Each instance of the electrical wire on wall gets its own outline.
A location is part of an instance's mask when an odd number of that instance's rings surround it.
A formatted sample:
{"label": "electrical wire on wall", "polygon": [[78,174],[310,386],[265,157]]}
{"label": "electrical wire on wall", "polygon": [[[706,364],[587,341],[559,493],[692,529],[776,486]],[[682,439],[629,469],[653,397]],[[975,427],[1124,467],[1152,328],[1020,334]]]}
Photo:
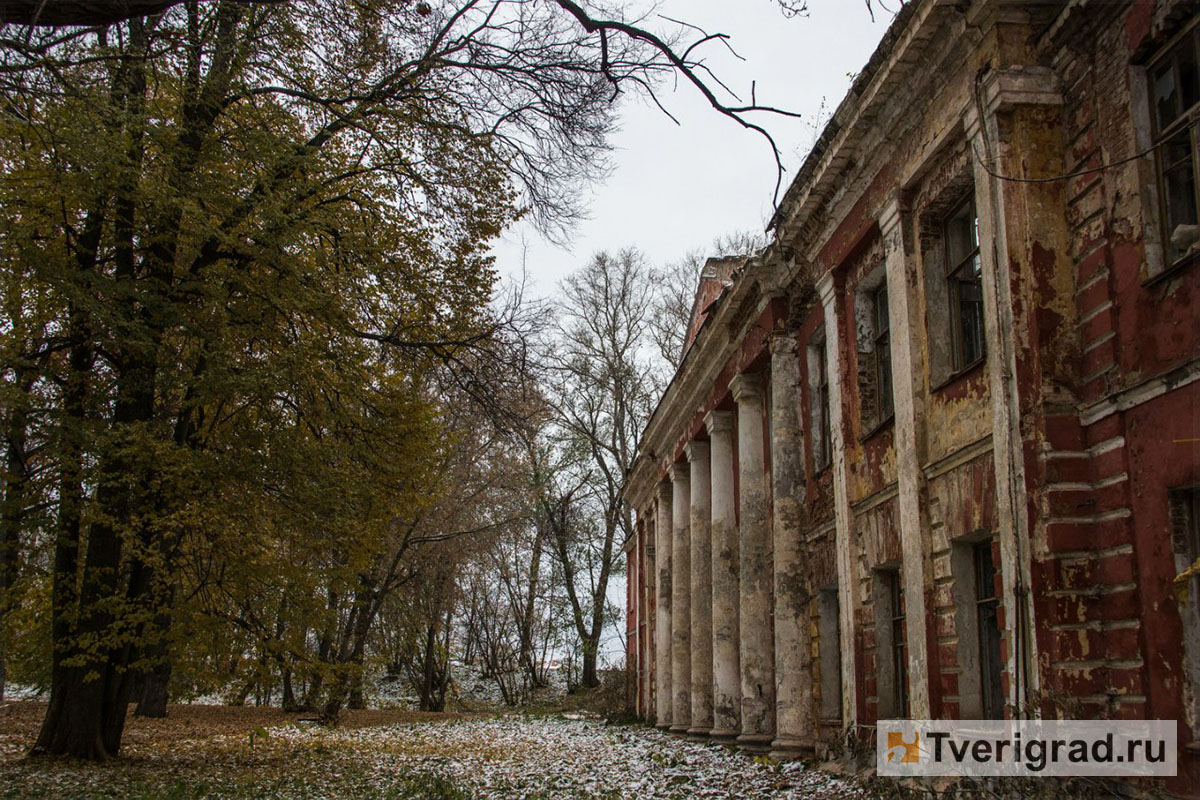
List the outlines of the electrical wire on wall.
{"label": "electrical wire on wall", "polygon": [[[976,160],[988,175],[996,179],[1008,182],[1032,184],[1043,184],[1059,182],[1086,175],[1097,173],[1141,159],[1153,153],[1182,131],[1195,127],[1197,120],[1193,119],[1185,126],[1172,132],[1170,137],[1165,137],[1133,155],[1114,161],[1101,164],[1097,166],[1053,176],[1033,178],[1007,175],[997,171],[994,165],[996,163],[990,140],[985,133],[983,137],[987,160],[980,156],[978,149],[972,146]],[[981,97],[982,79],[986,67],[975,75],[975,103],[981,126],[984,119],[984,108]]]}

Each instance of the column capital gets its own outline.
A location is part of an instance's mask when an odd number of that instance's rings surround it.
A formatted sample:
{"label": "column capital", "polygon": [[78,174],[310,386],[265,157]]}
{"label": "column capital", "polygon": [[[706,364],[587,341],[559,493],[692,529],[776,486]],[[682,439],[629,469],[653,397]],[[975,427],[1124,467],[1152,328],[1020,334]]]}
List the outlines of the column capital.
{"label": "column capital", "polygon": [[658,499],[660,503],[670,503],[672,499],[672,482],[668,479],[660,482],[658,486]]}
{"label": "column capital", "polygon": [[704,440],[692,440],[685,445],[684,450],[686,456],[689,463],[701,459],[707,459],[709,456],[709,442]]}
{"label": "column capital", "polygon": [[882,237],[885,241],[891,233],[899,227],[904,215],[909,210],[898,192],[893,192],[889,197],[877,216],[877,220]]}
{"label": "column capital", "polygon": [[761,292],[767,297],[782,296],[790,282],[790,276],[788,266],[783,260],[772,253],[774,257],[753,259],[747,263],[754,267],[754,275]]}
{"label": "column capital", "polygon": [[982,128],[982,121],[977,106],[969,103],[962,116],[962,124],[967,141],[973,143],[981,132]]}
{"label": "column capital", "polygon": [[795,354],[797,346],[796,337],[792,332],[781,332],[772,333],[769,339],[769,350],[773,358],[778,356]]}
{"label": "column capital", "polygon": [[739,373],[730,381],[730,389],[736,403],[741,403],[762,397],[761,381],[759,373]]}
{"label": "column capital", "polygon": [[704,422],[710,436],[715,432],[726,432],[732,430],[732,426],[733,412],[724,410],[714,410],[705,415]]}
{"label": "column capital", "polygon": [[816,284],[817,291],[823,306],[827,308],[831,305],[835,292],[835,283],[833,271],[825,272],[817,281]]}
{"label": "column capital", "polygon": [[1020,65],[989,71],[976,91],[982,95],[977,102],[968,104],[962,118],[963,126],[968,140],[973,140],[980,132],[985,119],[981,119],[980,108],[989,120],[998,113],[1020,106],[1061,106],[1063,102],[1062,88],[1057,74],[1052,68]]}
{"label": "column capital", "polygon": [[681,463],[675,463],[669,469],[669,473],[672,484],[685,484],[690,482],[690,470],[687,464]]}

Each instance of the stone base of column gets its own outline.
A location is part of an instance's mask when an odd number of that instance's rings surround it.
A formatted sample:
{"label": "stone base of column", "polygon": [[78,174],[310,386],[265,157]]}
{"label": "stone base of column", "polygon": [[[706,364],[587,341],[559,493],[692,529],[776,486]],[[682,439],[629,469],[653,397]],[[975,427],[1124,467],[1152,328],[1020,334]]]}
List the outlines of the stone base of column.
{"label": "stone base of column", "polygon": [[739,731],[732,729],[713,728],[709,733],[709,738],[715,743],[730,746],[736,746]]}
{"label": "stone base of column", "polygon": [[711,727],[692,727],[687,730],[687,738],[698,741],[707,741],[711,734]]}
{"label": "stone base of column", "polygon": [[671,722],[656,722],[654,727],[665,732],[671,728]]}
{"label": "stone base of column", "polygon": [[689,728],[689,724],[672,724],[669,728],[669,733],[684,736],[688,735]]}
{"label": "stone base of column", "polygon": [[773,740],[770,745],[770,758],[775,761],[788,761],[811,756],[815,753],[814,743],[809,740],[786,738]]}
{"label": "stone base of column", "polygon": [[769,734],[742,734],[737,737],[736,742],[737,747],[745,752],[757,754],[765,754],[771,751],[773,736]]}

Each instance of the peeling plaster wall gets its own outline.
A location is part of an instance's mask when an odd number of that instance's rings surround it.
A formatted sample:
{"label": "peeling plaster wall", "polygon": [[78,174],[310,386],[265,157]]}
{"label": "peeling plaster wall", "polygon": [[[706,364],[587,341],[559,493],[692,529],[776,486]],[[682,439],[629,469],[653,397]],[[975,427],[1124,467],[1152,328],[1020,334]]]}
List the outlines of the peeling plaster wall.
{"label": "peeling plaster wall", "polygon": [[[806,292],[742,274],[734,277],[737,308],[715,304],[696,341],[722,361],[708,385],[691,388],[694,404],[672,422],[672,441],[655,463],[660,471],[692,438],[704,438],[702,416],[713,408],[733,409],[727,385],[738,372],[768,373],[767,338],[782,330],[795,337],[799,376],[796,398],[803,440],[802,570],[788,579],[803,584],[807,602],[798,616],[817,747],[835,740],[839,723],[826,713],[840,706],[868,726],[876,720],[887,635],[880,633],[878,570],[902,567],[909,634],[910,651],[926,655],[909,673],[932,716],[952,718],[978,709],[978,657],[971,652],[974,620],[962,610],[974,592],[968,555],[990,542],[996,566],[1004,691],[1052,716],[1180,719],[1180,743],[1198,741],[1200,664],[1189,664],[1184,642],[1200,655],[1200,609],[1182,609],[1171,587],[1184,557],[1173,531],[1182,524],[1175,498],[1200,484],[1200,262],[1164,265],[1154,156],[1133,157],[1151,145],[1145,64],[1197,14],[1194,4],[1178,2],[1007,4],[982,1],[968,4],[911,3],[889,46],[915,48],[920,57],[871,66],[871,79],[857,84],[778,215],[776,246],[811,269],[829,309]],[[988,353],[983,362],[955,373],[949,348],[942,220],[968,196],[979,213]],[[862,344],[867,305],[858,289],[873,288],[879,262],[887,262],[889,296],[903,288],[908,338],[905,410],[916,426],[907,439],[874,414],[872,352]],[[820,330],[835,338],[841,449],[830,468],[813,470],[813,345]],[[1181,752],[1180,775],[1167,789],[1200,797],[1200,759],[1195,748]],[[853,653],[853,670],[841,672],[847,705],[827,696],[841,652]],[[838,644],[829,631],[831,597],[850,606],[835,610],[852,637]],[[834,595],[842,549],[848,550],[850,584]]]}
{"label": "peeling plaster wall", "polygon": [[897,480],[893,425],[890,421],[880,424],[876,417],[878,398],[875,357],[873,350],[874,323],[870,303],[861,302],[860,287],[872,272],[877,283],[870,288],[877,289],[884,258],[882,243],[876,229],[872,227],[841,269],[847,273],[842,311],[852,323],[848,332],[850,341],[844,343],[846,371],[843,387],[844,404],[849,411],[850,432],[847,438],[847,458],[851,480],[850,499],[853,504]]}

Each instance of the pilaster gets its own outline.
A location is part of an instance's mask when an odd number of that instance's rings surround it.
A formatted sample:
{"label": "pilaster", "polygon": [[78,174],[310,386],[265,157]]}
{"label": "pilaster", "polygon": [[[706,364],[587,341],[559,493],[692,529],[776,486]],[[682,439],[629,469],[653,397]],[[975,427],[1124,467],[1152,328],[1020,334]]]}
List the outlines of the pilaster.
{"label": "pilaster", "polygon": [[848,496],[841,383],[843,373],[839,343],[841,339],[840,312],[833,273],[826,273],[817,281],[817,289],[824,312],[826,363],[830,374],[828,378],[831,428],[833,482],[836,532],[835,536],[838,580],[840,640],[841,644],[842,717],[844,726],[851,727],[857,724],[856,652],[855,642],[854,613],[856,607],[851,528],[851,513]]}
{"label": "pilaster", "polygon": [[[1007,207],[1032,210],[1063,207],[1062,197],[1040,197],[1047,192],[1061,192],[1061,186],[1034,184],[1005,185],[996,175],[1021,173],[1027,158],[1011,158],[1005,139],[1011,138],[1018,109],[1028,109],[1037,117],[1039,107],[1053,112],[1063,101],[1053,73],[1040,67],[1002,69],[984,78],[981,103],[968,109],[962,121],[970,145],[980,156],[974,160],[975,194],[979,234],[987,363],[993,423],[993,455],[996,485],[998,538],[1000,547],[1009,693],[1008,702],[1023,716],[1028,705],[1040,692],[1042,676],[1037,668],[1039,645],[1035,632],[1035,615],[1030,594],[1032,558],[1030,509],[1033,505],[1028,490],[1022,411],[1039,403],[1040,365],[1029,337],[1021,337],[1020,331],[1039,330],[1038,322],[1029,316],[1041,305],[1034,293],[1037,280],[1024,246],[1038,239],[1037,230],[1044,227],[1017,214],[1011,220]],[[1066,244],[1037,242],[1043,252],[1066,253]],[[1026,424],[1035,428],[1039,425],[1039,415],[1031,414]],[[1062,163],[1051,164],[1050,172],[1063,172]],[[1016,248],[1010,243],[1015,235],[1022,238]]]}
{"label": "pilaster", "polygon": [[898,476],[898,509],[905,608],[910,715],[914,720],[931,718],[929,644],[929,626],[925,600],[928,592],[932,592],[932,571],[926,493],[921,467],[925,451],[924,378],[921,350],[924,329],[915,292],[920,283],[919,267],[913,255],[908,215],[897,197],[893,197],[879,215],[879,224],[884,244],[886,264],[895,422],[896,467]]}

